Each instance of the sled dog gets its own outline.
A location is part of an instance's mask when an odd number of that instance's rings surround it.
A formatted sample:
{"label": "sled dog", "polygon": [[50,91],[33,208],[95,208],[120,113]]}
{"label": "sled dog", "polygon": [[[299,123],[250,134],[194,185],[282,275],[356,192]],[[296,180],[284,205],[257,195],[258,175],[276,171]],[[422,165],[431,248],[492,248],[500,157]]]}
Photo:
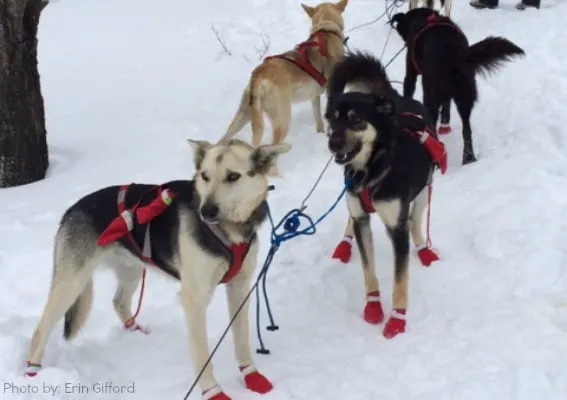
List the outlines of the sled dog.
{"label": "sled dog", "polygon": [[439,129],[440,134],[450,133],[450,103],[454,100],[463,124],[462,132],[463,144],[462,165],[476,161],[473,145],[470,118],[477,96],[476,74],[481,73],[492,73],[504,62],[525,54],[523,50],[509,40],[499,37],[488,37],[470,46],[467,37],[459,27],[450,19],[441,15],[436,11],[425,8],[418,8],[407,12],[395,14],[390,22],[407,45],[406,60],[406,71],[403,89],[404,96],[413,97],[415,90],[417,75],[422,74],[423,102],[437,125],[438,115],[441,110],[441,123]]}
{"label": "sled dog", "polygon": [[343,166],[345,179],[348,183],[346,198],[350,219],[345,233],[355,239],[361,258],[365,289],[366,301],[363,316],[368,323],[379,324],[385,319],[380,299],[381,294],[375,272],[373,241],[369,215],[376,212],[385,226],[393,248],[394,264],[393,310],[383,329],[383,334],[387,339],[405,331],[405,316],[408,303],[408,259],[410,251],[410,234],[417,249],[420,260],[427,265],[439,258],[429,246],[429,238],[424,238],[422,231],[422,217],[430,196],[433,169],[436,165],[444,172],[446,165],[446,155],[443,145],[437,140],[430,117],[422,104],[410,98],[402,98],[392,87],[381,61],[368,54],[358,52],[346,55],[337,65],[329,81],[327,109],[325,115],[329,125],[328,147],[338,165]]}
{"label": "sled dog", "polygon": [[272,145],[285,141],[290,125],[292,104],[310,100],[317,132],[324,133],[324,127],[321,113],[320,96],[323,92],[328,78],[334,65],[339,61],[344,52],[344,39],[343,35],[344,23],[342,15],[349,0],[341,0],[335,3],[325,2],[313,7],[301,4],[311,21],[310,36],[306,41],[296,45],[294,49],[281,54],[270,56],[252,71],[249,81],[242,95],[238,110],[221,141],[233,138],[250,120],[252,129],[252,145],[256,147],[261,144],[264,128],[264,112],[272,125]]}
{"label": "sled dog", "polygon": [[[261,146],[255,149],[243,141],[236,140],[214,145],[204,141],[189,140],[194,152],[195,175],[192,180],[171,181],[161,185],[139,184],[106,187],[82,197],[64,213],[55,237],[53,279],[45,308],[31,340],[26,374],[33,377],[39,369],[47,339],[58,321],[64,316],[64,338],[69,340],[76,336],[89,314],[93,297],[93,272],[100,263],[112,266],[118,282],[113,301],[114,310],[122,324],[130,330],[144,330],[133,318],[131,305],[133,294],[141,279],[143,268],[154,269],[180,282],[181,303],[184,312],[192,364],[196,373],[203,367],[209,355],[206,324],[206,309],[219,283],[225,283],[229,315],[233,317],[249,290],[257,260],[258,246],[257,230],[267,216],[268,179],[276,165],[277,156],[288,151],[290,147],[287,143]],[[249,346],[248,303],[232,325],[236,359],[247,388],[260,394],[271,390],[272,385],[254,366]],[[214,377],[210,363],[198,383],[206,399],[227,399]]]}
{"label": "sled dog", "polygon": [[[417,8],[420,4],[420,3],[425,7],[432,9],[434,9],[434,6],[435,0],[409,0],[409,9],[411,10]],[[444,11],[445,16],[450,17],[451,17],[452,1],[453,0],[439,0],[441,7]]]}

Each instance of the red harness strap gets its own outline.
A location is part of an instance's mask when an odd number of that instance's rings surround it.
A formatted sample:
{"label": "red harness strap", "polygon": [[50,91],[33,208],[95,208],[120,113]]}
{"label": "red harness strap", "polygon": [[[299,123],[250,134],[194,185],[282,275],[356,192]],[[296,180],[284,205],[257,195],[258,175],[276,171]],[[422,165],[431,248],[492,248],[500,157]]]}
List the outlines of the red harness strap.
{"label": "red harness strap", "polygon": [[[429,129],[424,122],[425,129],[422,131],[404,128],[401,128],[419,140],[429,153],[433,161],[439,168],[442,174],[446,173],[447,165],[447,155],[443,143],[438,140],[433,132]],[[360,192],[359,197],[362,209],[368,214],[374,213],[375,209],[371,200],[369,187],[366,187]],[[400,113],[399,116],[412,117],[423,120],[422,116],[418,114],[408,113]]]}
{"label": "red harness strap", "polygon": [[[175,196],[175,193],[168,189],[163,189],[157,186],[157,194],[155,199],[151,201],[148,205],[140,206],[141,199],[131,208],[127,210],[125,202],[129,185],[122,185],[119,189],[117,199],[117,207],[118,215],[101,234],[97,242],[98,246],[105,246],[116,241],[126,236],[130,244],[140,259],[149,265],[156,266],[151,257],[151,249],[149,241],[149,231],[146,232],[146,236],[144,240],[143,248],[140,247],[132,235],[132,231],[136,223],[142,225],[146,224],[163,213],[170,204]],[[231,254],[231,264],[228,270],[219,283],[229,283],[241,270],[244,258],[247,253],[249,245],[248,243],[240,243],[227,246]],[[134,322],[140,311],[144,293],[146,274],[146,270],[144,267],[142,274],[140,293],[136,310],[131,318],[125,322],[126,329],[144,330]]]}
{"label": "red harness strap", "polygon": [[249,247],[249,243],[239,243],[230,245],[229,249],[232,255],[231,263],[228,270],[225,274],[220,283],[229,283],[240,271],[242,267],[244,259],[248,251]]}
{"label": "red harness strap", "polygon": [[[427,19],[426,25],[415,35],[414,39],[414,43],[416,43],[419,37],[426,31],[431,28],[436,27],[444,26],[445,27],[449,27],[455,30],[464,36],[464,34],[459,27],[447,21],[441,20],[435,14],[431,14]],[[421,74],[416,58],[415,53],[415,45],[412,54],[412,63],[417,75]]]}
{"label": "red harness strap", "polygon": [[294,64],[308,74],[323,87],[327,81],[324,75],[311,64],[308,57],[308,49],[315,47],[317,49],[322,57],[326,57],[327,55],[324,33],[319,31],[312,34],[307,41],[302,42],[294,48],[296,56],[292,57],[285,54],[282,54],[266,57],[265,60],[276,59],[284,59]]}
{"label": "red harness strap", "polygon": [[372,201],[370,197],[370,192],[368,187],[366,187],[360,192],[359,196],[361,204],[361,206],[364,212],[368,214],[374,213],[375,211]]}

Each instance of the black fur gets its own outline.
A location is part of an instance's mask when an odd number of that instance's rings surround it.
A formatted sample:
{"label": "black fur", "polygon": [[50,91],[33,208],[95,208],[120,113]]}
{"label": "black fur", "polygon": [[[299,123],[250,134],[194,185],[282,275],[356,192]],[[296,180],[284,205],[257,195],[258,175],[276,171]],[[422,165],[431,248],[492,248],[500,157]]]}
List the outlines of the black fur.
{"label": "black fur", "polygon": [[[214,256],[224,256],[230,261],[231,255],[226,248],[201,220],[197,214],[199,199],[194,187],[193,181],[178,180],[165,183],[160,187],[172,190],[176,196],[172,204],[160,215],[151,221],[150,229],[152,260],[157,266],[174,278],[179,279],[178,269],[173,266],[173,257],[177,250],[177,241],[179,226],[179,213],[180,207],[188,210],[193,219],[191,227],[195,230],[189,234],[198,242],[199,246]],[[119,186],[110,186],[86,195],[69,208],[62,218],[61,224],[66,224],[71,231],[69,236],[77,235],[77,245],[88,236],[83,229],[94,229],[94,234],[98,237],[108,226],[112,220],[118,216],[117,201]],[[128,188],[126,199],[126,208],[131,207],[141,200],[141,205],[146,205],[154,199],[156,185],[144,184],[131,184]],[[251,242],[256,240],[255,230],[267,217],[267,203],[262,203],[253,213],[249,221],[239,226],[244,236],[251,236]],[[143,243],[146,225],[136,225],[132,232],[133,237],[139,246]],[[118,242],[138,257],[138,255],[128,239],[124,237]],[[85,223],[77,224],[78,219],[82,219]]]}
{"label": "black fur", "polygon": [[[407,44],[406,63],[406,73],[403,92],[404,96],[413,97],[418,74],[422,74],[423,102],[431,115],[436,127],[440,106],[442,122],[448,124],[450,117],[450,100],[454,100],[463,123],[462,133],[464,145],[462,159],[463,164],[476,161],[473,146],[470,119],[472,110],[477,98],[476,74],[480,72],[492,72],[504,62],[525,54],[523,50],[507,39],[499,37],[488,37],[470,47],[466,37],[455,23],[433,10],[426,8],[417,8],[404,13],[395,14],[390,22]],[[437,26],[428,25],[429,16],[435,16]]]}
{"label": "black fur", "polygon": [[[347,136],[358,127],[364,127],[363,123],[371,124],[378,133],[368,160],[362,167],[354,167],[348,162],[344,168],[345,178],[350,178],[349,195],[357,197],[364,188],[369,188],[371,199],[375,202],[398,199],[402,205],[397,222],[387,228],[395,255],[395,280],[407,288],[407,274],[409,250],[409,240],[408,223],[411,203],[430,181],[432,171],[434,167],[433,160],[424,146],[408,130],[423,130],[430,118],[422,104],[410,98],[403,98],[394,90],[382,65],[379,60],[368,54],[358,52],[347,54],[336,66],[328,82],[328,100],[325,116],[329,124],[329,147],[332,152],[341,153],[340,145],[342,140],[339,136]],[[366,248],[366,243],[372,243],[372,234],[368,214],[352,215],[354,236],[361,255],[361,259],[364,269],[374,265],[371,250]],[[343,93],[345,85],[356,83],[371,91],[369,93],[353,92]],[[399,114],[404,112],[421,115],[423,119],[417,117],[409,118]]]}

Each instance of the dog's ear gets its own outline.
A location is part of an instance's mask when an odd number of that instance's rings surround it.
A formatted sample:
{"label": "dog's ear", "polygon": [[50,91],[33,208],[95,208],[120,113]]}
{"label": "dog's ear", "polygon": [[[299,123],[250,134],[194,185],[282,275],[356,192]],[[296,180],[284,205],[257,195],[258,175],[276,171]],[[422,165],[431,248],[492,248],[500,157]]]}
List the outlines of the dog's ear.
{"label": "dog's ear", "polygon": [[194,163],[196,170],[199,170],[204,158],[207,151],[212,146],[211,142],[199,140],[187,139],[187,141],[191,146],[193,150],[194,157]]}
{"label": "dog's ear", "polygon": [[316,11],[316,8],[314,7],[308,6],[302,3],[301,2],[301,6],[310,18],[312,18]]}
{"label": "dog's ear", "polygon": [[348,4],[348,0],[341,0],[336,3],[334,3],[334,6],[339,12],[343,13],[345,9]]}
{"label": "dog's ear", "polygon": [[394,15],[393,15],[391,19],[390,20],[390,24],[398,33],[405,40],[407,35],[408,27],[407,19],[405,13],[398,13]]}
{"label": "dog's ear", "polygon": [[389,98],[384,97],[380,96],[375,96],[374,102],[375,108],[378,113],[382,115],[391,116],[395,115],[396,111],[396,108],[394,102]]}
{"label": "dog's ear", "polygon": [[277,157],[281,154],[288,152],[292,147],[287,143],[279,143],[281,144],[269,145],[262,145],[255,149],[252,154],[251,157],[253,172],[269,176],[276,176],[278,175],[276,163]]}

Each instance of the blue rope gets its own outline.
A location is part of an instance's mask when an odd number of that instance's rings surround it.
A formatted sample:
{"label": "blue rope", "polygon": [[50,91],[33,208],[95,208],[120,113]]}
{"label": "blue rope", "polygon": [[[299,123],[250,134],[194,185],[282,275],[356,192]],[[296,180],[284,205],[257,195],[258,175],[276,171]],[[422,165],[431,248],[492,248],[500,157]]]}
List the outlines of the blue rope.
{"label": "blue rope", "polygon": [[[312,235],[316,233],[317,226],[335,209],[345,194],[351,182],[347,179],[341,192],[332,205],[315,221],[308,215],[298,208],[290,210],[276,225],[270,209],[268,205],[268,216],[271,226],[271,244],[264,263],[258,276],[255,287],[256,297],[256,327],[259,344],[259,348],[255,351],[260,354],[270,354],[270,351],[264,346],[260,326],[260,287],[259,282],[261,286],[270,324],[265,328],[272,332],[280,328],[275,324],[268,297],[266,285],[267,273],[274,256],[279,249],[281,244],[297,237],[304,235]],[[308,225],[300,229],[303,221]],[[283,228],[283,232],[277,232]]]}

